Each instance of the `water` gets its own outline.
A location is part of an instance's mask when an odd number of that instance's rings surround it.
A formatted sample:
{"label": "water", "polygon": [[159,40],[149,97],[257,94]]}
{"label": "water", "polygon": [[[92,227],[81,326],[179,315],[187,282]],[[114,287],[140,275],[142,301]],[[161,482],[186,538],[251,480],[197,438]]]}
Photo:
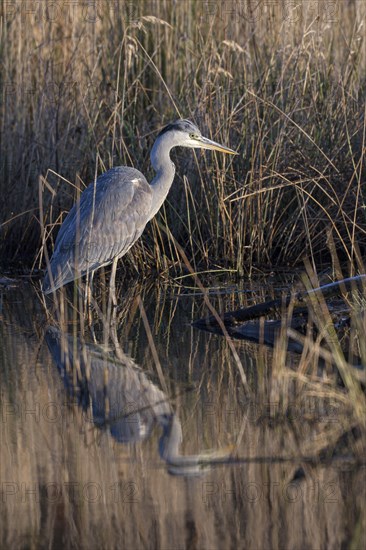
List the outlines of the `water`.
{"label": "water", "polygon": [[[26,284],[1,291],[1,548],[126,548],[130,549],[317,548],[362,547],[362,518],[365,513],[365,472],[358,429],[337,402],[326,401],[320,396],[302,397],[298,387],[291,393],[289,380],[274,371],[273,350],[243,341],[233,343],[247,379],[248,393],[231,346],[224,338],[193,329],[190,322],[208,313],[201,296],[192,291],[152,286],[134,287],[124,293],[114,327],[99,321],[92,332],[86,327],[80,330],[80,320],[72,307],[65,307],[68,314],[67,332],[62,331],[49,301],[48,319],[39,295],[31,285]],[[211,297],[213,304],[227,310],[248,303],[252,294],[229,288]],[[256,285],[254,294],[260,299],[270,296],[273,290]],[[295,366],[298,359],[290,354],[286,362]],[[282,415],[286,403],[292,414]],[[102,346],[108,336],[108,349]]]}

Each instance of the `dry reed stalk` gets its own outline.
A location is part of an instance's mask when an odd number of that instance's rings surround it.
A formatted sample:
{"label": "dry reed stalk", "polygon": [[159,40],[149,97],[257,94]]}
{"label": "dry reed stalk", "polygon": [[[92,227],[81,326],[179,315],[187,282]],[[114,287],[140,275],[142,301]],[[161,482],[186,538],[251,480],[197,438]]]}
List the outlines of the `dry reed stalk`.
{"label": "dry reed stalk", "polygon": [[[256,6],[226,1],[214,8],[211,2],[139,2],[134,6],[121,0],[112,14],[109,3],[100,3],[94,20],[86,18],[82,2],[66,13],[67,3],[52,17],[40,3],[37,11],[25,11],[25,2],[15,0],[2,6],[3,22],[0,53],[2,65],[0,120],[1,192],[7,199],[1,207],[1,258],[27,265],[45,266],[37,253],[46,238],[50,251],[54,238],[53,225],[58,225],[76,198],[75,189],[67,182],[92,181],[98,165],[98,172],[120,164],[134,165],[150,176],[149,154],[154,132],[164,123],[180,115],[194,119],[204,132],[240,151],[240,156],[231,162],[213,155],[172,154],[178,165],[177,179],[159,219],[169,226],[177,242],[189,244],[185,252],[195,269],[230,268],[242,275],[256,267],[299,264],[306,253],[315,261],[329,257],[326,234],[332,229],[336,247],[343,259],[355,259],[356,244],[363,250],[366,242],[365,199],[361,184],[364,179],[366,60],[364,54],[364,25],[366,6],[362,1],[315,3],[311,9],[307,0],[300,0],[293,11],[285,0],[276,3],[260,2]],[[134,247],[125,262],[128,273],[158,271],[179,273],[184,264],[171,241],[153,223],[143,236],[143,245]],[[47,181],[42,198],[46,236],[39,225],[38,177],[42,175]]]}

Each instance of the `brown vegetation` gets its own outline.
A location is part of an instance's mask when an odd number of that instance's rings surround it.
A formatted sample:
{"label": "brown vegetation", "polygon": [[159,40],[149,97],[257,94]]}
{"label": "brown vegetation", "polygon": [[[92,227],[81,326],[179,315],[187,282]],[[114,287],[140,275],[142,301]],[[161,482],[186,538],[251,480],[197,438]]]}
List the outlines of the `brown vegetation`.
{"label": "brown vegetation", "polygon": [[46,236],[50,249],[58,227],[75,199],[77,192],[97,174],[115,165],[134,165],[150,177],[149,152],[156,131],[165,123],[180,116],[193,119],[207,135],[238,150],[240,154],[233,160],[210,154],[177,151],[173,156],[180,168],[166,205],[125,260],[126,269],[163,270],[175,266],[179,273],[182,261],[172,241],[161,228],[167,225],[195,268],[227,267],[241,274],[255,266],[298,265],[305,254],[318,258],[328,254],[328,239],[331,235],[340,256],[353,261],[356,245],[365,245],[364,155],[365,147],[365,2],[356,0],[279,2],[142,1],[96,2],[97,11],[87,4],[35,2],[32,10],[27,3],[15,0],[2,4],[2,24],[0,44],[1,78],[0,192],[4,198],[1,208],[1,259],[41,267],[42,229],[39,222],[39,200],[44,206]]}

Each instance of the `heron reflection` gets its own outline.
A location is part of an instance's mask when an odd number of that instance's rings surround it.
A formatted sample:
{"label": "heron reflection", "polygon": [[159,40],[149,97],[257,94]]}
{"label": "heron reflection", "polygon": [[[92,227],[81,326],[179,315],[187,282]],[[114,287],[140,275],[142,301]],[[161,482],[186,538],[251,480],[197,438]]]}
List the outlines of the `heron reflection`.
{"label": "heron reflection", "polygon": [[229,461],[230,455],[227,449],[210,451],[188,456],[181,455],[179,450],[182,442],[182,430],[180,420],[173,410],[167,395],[154,384],[143,371],[129,356],[119,352],[118,357],[113,353],[96,344],[82,343],[79,338],[61,331],[52,325],[46,329],[45,338],[49,349],[63,381],[67,393],[85,410],[90,411],[94,423],[98,428],[108,429],[112,437],[120,443],[134,443],[147,439],[156,425],[163,429],[159,442],[159,454],[165,462],[169,473],[173,475],[195,476],[200,474],[215,464]]}

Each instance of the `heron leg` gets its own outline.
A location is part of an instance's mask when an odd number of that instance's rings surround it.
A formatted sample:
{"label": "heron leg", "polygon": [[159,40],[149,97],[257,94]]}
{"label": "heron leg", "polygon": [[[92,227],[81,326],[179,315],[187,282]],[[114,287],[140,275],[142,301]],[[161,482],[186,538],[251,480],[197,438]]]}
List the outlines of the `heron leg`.
{"label": "heron leg", "polygon": [[87,280],[86,293],[86,308],[88,316],[89,326],[91,326],[92,322],[92,307],[93,287],[93,282],[94,272],[93,270],[90,274],[89,280]]}
{"label": "heron leg", "polygon": [[88,297],[89,307],[91,310],[92,305],[93,289],[93,280],[95,271],[92,271],[90,276],[88,288],[89,290]]}
{"label": "heron leg", "polygon": [[110,290],[109,288],[110,295],[110,299],[112,302],[113,306],[117,307],[117,302],[115,290],[115,282],[117,266],[118,261],[118,257],[115,257],[113,261],[112,268],[112,270],[110,280]]}
{"label": "heron leg", "polygon": [[93,283],[94,271],[92,271],[87,275],[84,290],[85,294],[84,295],[84,311],[85,311],[88,318],[89,324],[90,326],[92,320],[91,313],[92,305],[93,287]]}

